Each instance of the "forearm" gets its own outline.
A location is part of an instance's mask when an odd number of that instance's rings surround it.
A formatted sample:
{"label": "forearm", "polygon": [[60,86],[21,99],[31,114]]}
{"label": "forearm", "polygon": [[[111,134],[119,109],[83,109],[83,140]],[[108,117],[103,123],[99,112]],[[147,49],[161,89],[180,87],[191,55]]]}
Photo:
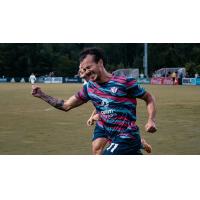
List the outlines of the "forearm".
{"label": "forearm", "polygon": [[65,100],[61,100],[54,97],[52,97],[43,93],[40,98],[44,100],[44,101],[48,103],[52,106],[58,109],[66,112],[85,103],[85,102],[79,99],[77,99],[75,95],[71,96],[69,99]]}
{"label": "forearm", "polygon": [[151,94],[147,92],[142,98],[146,103],[147,106],[148,120],[153,120],[155,123],[156,114],[156,110],[155,99]]}
{"label": "forearm", "polygon": [[40,98],[49,104],[57,109],[65,111],[66,111],[68,110],[64,107],[65,101],[63,100],[58,99],[54,97],[52,97],[44,93],[43,92]]}
{"label": "forearm", "polygon": [[92,113],[90,117],[90,118],[94,118],[92,117],[97,113],[96,110],[96,108]]}
{"label": "forearm", "polygon": [[141,97],[141,99],[143,99],[146,103],[147,106],[148,120],[145,126],[145,130],[148,132],[152,133],[156,132],[157,128],[156,127],[156,112],[155,99],[150,93],[146,92],[144,96]]}
{"label": "forearm", "polygon": [[154,97],[151,96],[151,98],[149,102],[147,102],[147,106],[148,120],[153,120],[155,123],[156,119],[156,110],[155,101]]}
{"label": "forearm", "polygon": [[41,87],[35,86],[37,85],[32,85],[32,95],[35,97],[39,98],[43,100],[52,106],[60,110],[65,111],[69,111],[69,110],[79,106],[86,102],[79,98],[74,95],[69,98],[70,99],[65,100],[61,100],[54,97],[48,95],[43,92],[40,88]]}

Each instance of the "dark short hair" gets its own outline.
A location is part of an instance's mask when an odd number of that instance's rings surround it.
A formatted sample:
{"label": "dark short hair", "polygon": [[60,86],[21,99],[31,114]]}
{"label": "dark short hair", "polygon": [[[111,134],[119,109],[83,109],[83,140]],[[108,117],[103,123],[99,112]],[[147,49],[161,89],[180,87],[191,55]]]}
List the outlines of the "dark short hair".
{"label": "dark short hair", "polygon": [[104,51],[100,48],[93,47],[91,48],[87,48],[82,51],[79,56],[79,61],[81,62],[85,59],[87,55],[93,55],[94,57],[95,64],[96,63],[98,63],[101,58],[103,62],[104,67],[106,64],[106,60],[104,55]]}

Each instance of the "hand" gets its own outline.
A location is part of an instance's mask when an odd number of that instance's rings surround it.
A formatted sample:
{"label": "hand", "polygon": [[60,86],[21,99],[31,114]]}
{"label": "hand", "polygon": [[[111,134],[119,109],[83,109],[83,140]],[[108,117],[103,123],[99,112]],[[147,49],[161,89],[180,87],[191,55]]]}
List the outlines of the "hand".
{"label": "hand", "polygon": [[148,120],[147,124],[145,126],[145,130],[150,133],[153,133],[157,131],[156,124],[155,126],[155,121],[151,119],[149,120]]}
{"label": "hand", "polygon": [[92,126],[93,125],[95,120],[92,119],[94,118],[89,118],[87,122],[88,127],[89,126]]}
{"label": "hand", "polygon": [[34,97],[38,97],[39,98],[44,94],[39,86],[33,85],[32,86],[32,94]]}

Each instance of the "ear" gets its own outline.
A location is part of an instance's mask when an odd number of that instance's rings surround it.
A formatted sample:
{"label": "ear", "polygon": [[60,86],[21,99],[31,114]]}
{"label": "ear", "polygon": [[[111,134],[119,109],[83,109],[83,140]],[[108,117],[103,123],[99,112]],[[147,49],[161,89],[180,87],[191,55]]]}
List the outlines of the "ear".
{"label": "ear", "polygon": [[103,60],[101,59],[100,58],[99,63],[102,67],[103,65]]}

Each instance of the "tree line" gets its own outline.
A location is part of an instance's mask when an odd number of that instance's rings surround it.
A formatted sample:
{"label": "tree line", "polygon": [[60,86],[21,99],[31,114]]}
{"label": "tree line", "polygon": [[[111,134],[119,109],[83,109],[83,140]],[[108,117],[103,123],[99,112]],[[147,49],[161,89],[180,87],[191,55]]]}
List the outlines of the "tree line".
{"label": "tree line", "polygon": [[[144,43],[88,43],[90,44],[84,43],[0,43],[0,76],[11,77],[28,77],[33,71],[37,76],[48,75],[51,71],[57,76],[73,76],[77,74],[79,63],[79,54],[84,48],[91,47],[99,47],[104,49],[106,57],[107,63],[106,67],[110,72],[119,68],[139,68],[141,73],[143,70]],[[192,76],[196,73],[200,73],[200,44],[182,43],[150,43],[148,46],[148,63],[149,73],[150,77],[155,70],[165,67],[185,67],[188,73]]]}

